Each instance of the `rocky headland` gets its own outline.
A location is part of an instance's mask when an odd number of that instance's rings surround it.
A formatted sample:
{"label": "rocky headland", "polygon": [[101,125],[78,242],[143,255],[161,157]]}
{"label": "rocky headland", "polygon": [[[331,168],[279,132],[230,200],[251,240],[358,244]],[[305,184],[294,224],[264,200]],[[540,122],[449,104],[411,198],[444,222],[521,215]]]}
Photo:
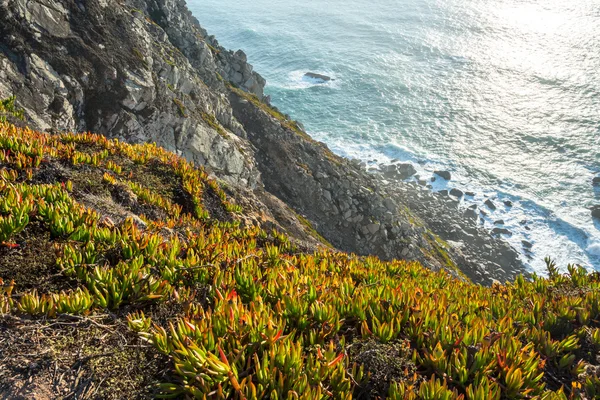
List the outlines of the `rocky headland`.
{"label": "rocky headland", "polygon": [[250,65],[244,52],[226,50],[203,29],[180,0],[0,0],[0,399],[114,399],[187,398],[234,399],[404,399],[408,398],[479,399],[530,398],[592,400],[600,394],[600,275],[571,264],[563,275],[553,261],[546,259],[548,276],[524,276],[519,256],[500,236],[510,234],[497,219],[492,232],[482,229],[479,216],[495,207],[511,207],[511,202],[483,197],[469,207],[464,198],[475,194],[455,189],[431,192],[432,180],[452,180],[451,171],[436,171],[434,177],[417,177],[414,166],[397,160],[369,171],[360,161],[341,158],[306,133],[302,125],[268,103],[263,79]]}
{"label": "rocky headland", "polygon": [[[414,173],[407,165],[392,166],[381,173],[369,173],[358,162],[341,158],[331,152],[325,144],[314,141],[300,125],[269,105],[263,94],[265,81],[252,67],[243,51],[228,51],[204,30],[182,1],[173,0],[125,1],[104,0],[91,2],[2,0],[0,7],[0,99],[15,94],[18,106],[25,109],[25,125],[47,132],[91,131],[132,143],[154,142],[206,168],[209,173],[225,184],[232,197],[248,210],[247,223],[276,228],[287,233],[307,247],[328,246],[362,255],[373,254],[385,259],[417,260],[433,270],[446,269],[456,276],[463,275],[478,283],[489,284],[494,280],[510,280],[523,269],[519,256],[504,240],[493,236],[457,207],[456,198],[433,193],[418,185],[401,181]],[[451,178],[441,171],[440,179]]]}

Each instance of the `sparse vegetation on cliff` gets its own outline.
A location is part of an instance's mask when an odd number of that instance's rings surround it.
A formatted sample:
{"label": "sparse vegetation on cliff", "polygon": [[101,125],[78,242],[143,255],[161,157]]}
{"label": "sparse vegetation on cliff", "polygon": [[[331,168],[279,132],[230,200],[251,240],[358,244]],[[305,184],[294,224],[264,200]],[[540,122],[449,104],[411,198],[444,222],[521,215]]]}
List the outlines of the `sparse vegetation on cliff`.
{"label": "sparse vegetation on cliff", "polygon": [[201,169],[153,145],[131,145],[90,134],[48,135],[2,123],[0,129],[0,327],[3,339],[0,345],[4,368],[0,365],[0,396],[22,389],[31,378],[51,392],[56,386],[88,398],[122,398],[158,394],[168,397],[187,396],[201,398],[375,398],[412,399],[597,398],[600,393],[600,275],[571,266],[567,275],[560,274],[549,260],[549,278],[518,279],[513,283],[483,287],[455,279],[444,272],[433,272],[414,262],[387,261],[326,250],[304,254],[285,235],[239,224],[237,217],[241,211]]}

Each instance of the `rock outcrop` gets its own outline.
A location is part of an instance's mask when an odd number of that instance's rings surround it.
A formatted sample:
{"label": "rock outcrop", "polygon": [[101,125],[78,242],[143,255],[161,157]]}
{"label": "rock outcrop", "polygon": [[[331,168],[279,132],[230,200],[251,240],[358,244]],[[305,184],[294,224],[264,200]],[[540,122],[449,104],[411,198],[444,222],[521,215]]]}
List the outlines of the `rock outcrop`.
{"label": "rock outcrop", "polygon": [[326,82],[332,80],[331,77],[324,75],[316,73],[311,72],[307,72],[304,76],[309,78],[321,80],[321,81]]}
{"label": "rock outcrop", "polygon": [[[522,269],[517,253],[503,241],[476,227],[475,222],[464,218],[455,198],[438,196],[415,184],[396,181],[388,186],[380,175],[367,173],[356,163],[340,158],[307,135],[300,124],[290,120],[268,105],[263,93],[265,80],[254,71],[243,51],[232,52],[223,48],[199,24],[181,0],[99,0],[86,2],[61,0],[0,0],[0,98],[15,94],[19,105],[25,109],[26,123],[36,129],[50,131],[92,131],[133,143],[154,142],[193,161],[226,184],[230,194],[254,216],[246,222],[271,226],[285,231],[309,247],[328,242],[340,249],[361,254],[375,254],[385,259],[398,258],[418,260],[432,269],[443,268],[458,276],[460,269],[474,281],[484,283],[511,278]],[[394,176],[400,180],[415,173],[414,168],[401,165],[395,167]],[[451,179],[448,171],[435,171],[445,179]]]}

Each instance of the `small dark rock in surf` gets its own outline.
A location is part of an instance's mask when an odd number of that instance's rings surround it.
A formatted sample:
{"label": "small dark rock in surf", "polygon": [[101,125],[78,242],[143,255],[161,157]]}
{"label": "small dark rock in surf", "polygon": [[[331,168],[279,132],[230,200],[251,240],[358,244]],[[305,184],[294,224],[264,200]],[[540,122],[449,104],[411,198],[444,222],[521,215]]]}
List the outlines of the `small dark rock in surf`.
{"label": "small dark rock in surf", "polygon": [[487,200],[486,200],[484,204],[490,209],[492,210],[496,210],[496,207],[494,203],[489,199]]}
{"label": "small dark rock in surf", "polygon": [[446,180],[450,180],[451,179],[451,175],[449,171],[437,171],[437,170],[433,173],[441,177]]}
{"label": "small dark rock in surf", "polygon": [[450,190],[450,195],[454,196],[458,198],[464,197],[463,196],[463,192],[461,190],[454,188]]}
{"label": "small dark rock in surf", "polygon": [[309,72],[308,72],[303,76],[308,77],[314,79],[318,79],[323,81],[326,82],[332,80],[334,80],[330,77],[325,75]]}
{"label": "small dark rock in surf", "polygon": [[495,235],[501,234],[512,235],[512,234],[508,229],[504,228],[495,228],[493,229],[492,230],[492,234]]}

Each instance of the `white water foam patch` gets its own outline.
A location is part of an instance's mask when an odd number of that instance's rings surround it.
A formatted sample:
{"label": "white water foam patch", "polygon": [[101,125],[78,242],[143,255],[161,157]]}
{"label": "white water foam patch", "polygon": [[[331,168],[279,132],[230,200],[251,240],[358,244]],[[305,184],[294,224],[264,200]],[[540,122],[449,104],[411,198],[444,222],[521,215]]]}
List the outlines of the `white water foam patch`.
{"label": "white water foam patch", "polygon": [[588,240],[588,245],[586,249],[589,253],[593,255],[593,256],[600,257],[600,240],[595,238],[592,238]]}

